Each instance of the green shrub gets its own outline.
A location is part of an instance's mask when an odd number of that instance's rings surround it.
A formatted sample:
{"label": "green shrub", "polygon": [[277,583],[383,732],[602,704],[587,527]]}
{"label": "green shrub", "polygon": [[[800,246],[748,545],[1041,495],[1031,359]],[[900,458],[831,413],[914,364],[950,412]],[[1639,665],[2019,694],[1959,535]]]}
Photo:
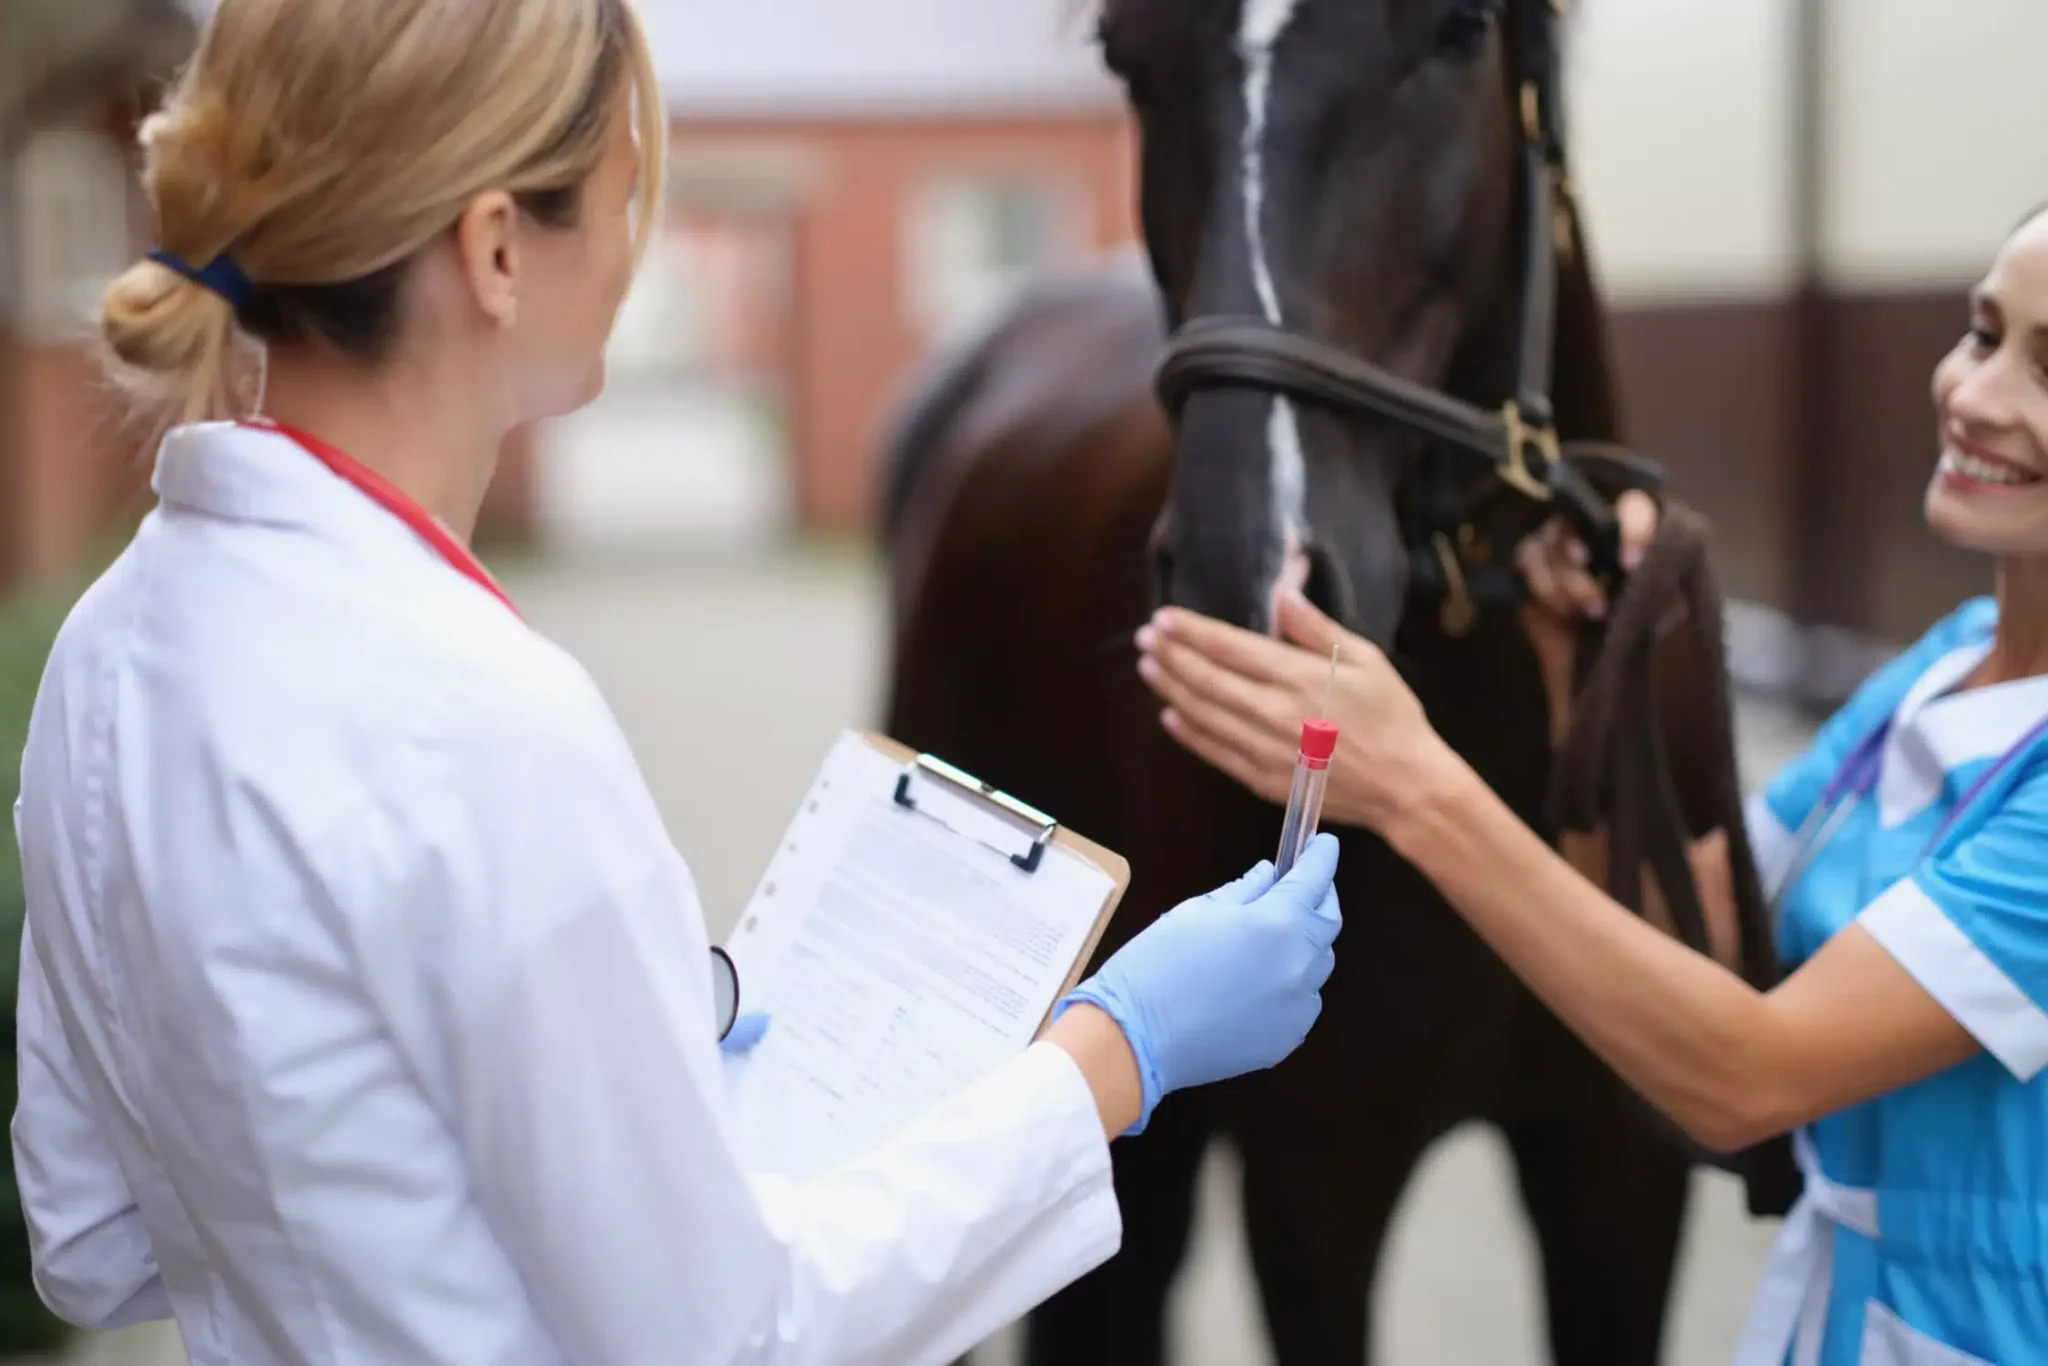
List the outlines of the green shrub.
{"label": "green shrub", "polygon": [[[11,815],[19,784],[21,756],[43,670],[63,620],[86,587],[101,574],[127,544],[148,504],[138,499],[119,511],[73,574],[0,602],[0,815],[0,960],[0,1032],[4,1032],[4,1048],[0,1048],[0,1096],[10,1117],[18,1094],[15,1028],[20,942],[25,916],[25,893]],[[0,1358],[52,1351],[68,1342],[73,1331],[44,1307],[33,1286],[26,1228],[13,1171],[11,1142],[0,1146],[0,1242]]]}
{"label": "green shrub", "polygon": [[[19,762],[41,673],[57,631],[75,596],[76,584],[59,591],[47,590],[22,596],[0,608],[0,811],[11,813],[19,782]],[[32,1285],[26,1228],[14,1179],[11,1145],[5,1145],[4,1190],[0,1190],[0,1355],[49,1350],[63,1344],[70,1330],[43,1307]],[[25,911],[19,854],[10,817],[0,827],[0,947],[0,1027],[7,1043],[0,1056],[5,1072],[0,1092],[11,1115],[16,1095],[15,1007],[20,940]]]}

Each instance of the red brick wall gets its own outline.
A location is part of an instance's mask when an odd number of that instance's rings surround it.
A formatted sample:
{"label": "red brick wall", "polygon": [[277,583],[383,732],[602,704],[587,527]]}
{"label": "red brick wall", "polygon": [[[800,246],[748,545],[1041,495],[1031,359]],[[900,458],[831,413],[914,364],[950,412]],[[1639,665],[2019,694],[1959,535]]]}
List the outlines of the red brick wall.
{"label": "red brick wall", "polygon": [[847,530],[865,527],[871,510],[875,446],[895,384],[921,352],[903,267],[909,208],[927,177],[946,172],[1021,169],[1061,176],[1071,184],[1091,221],[1085,226],[1095,248],[1115,247],[1135,239],[1129,130],[1120,114],[1081,117],[983,121],[763,122],[679,123],[677,147],[758,145],[765,149],[801,149],[817,169],[798,206],[791,374],[797,515],[811,529]]}
{"label": "red brick wall", "polygon": [[[0,466],[6,485],[0,503],[0,589],[67,572],[108,528],[147,505],[154,452],[118,422],[120,410],[108,391],[95,358],[81,347],[0,347],[8,388],[0,413],[7,450]],[[503,463],[479,516],[479,536],[501,541],[525,539],[536,525],[529,435],[519,430],[507,442]]]}
{"label": "red brick wall", "polygon": [[[1120,116],[1017,121],[763,122],[679,126],[678,141],[804,148],[819,168],[791,224],[796,265],[791,316],[750,339],[748,350],[780,356],[790,375],[798,516],[810,528],[849,530],[866,526],[872,497],[874,450],[894,387],[921,350],[903,267],[910,206],[926,177],[950,171],[1025,169],[1066,179],[1085,208],[1090,245],[1109,248],[1135,239],[1128,131]],[[0,582],[64,571],[126,505],[145,497],[150,455],[119,429],[92,358],[84,350],[41,346],[0,351],[9,387],[0,404],[0,477],[6,484],[0,518]],[[527,433],[518,433],[483,510],[478,533],[496,540],[525,538],[536,528],[533,452]]]}
{"label": "red brick wall", "polygon": [[117,403],[111,402],[95,358],[82,348],[48,345],[13,348],[8,354],[14,385],[14,454],[6,531],[8,567],[25,581],[66,573],[124,511],[132,511],[146,495],[150,465],[134,431],[121,428]]}

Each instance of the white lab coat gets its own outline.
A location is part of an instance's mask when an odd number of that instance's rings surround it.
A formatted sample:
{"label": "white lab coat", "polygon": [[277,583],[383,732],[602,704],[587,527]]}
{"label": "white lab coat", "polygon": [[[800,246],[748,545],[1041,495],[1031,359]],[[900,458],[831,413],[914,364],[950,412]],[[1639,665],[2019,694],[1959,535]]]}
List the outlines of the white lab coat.
{"label": "white lab coat", "polygon": [[57,642],[36,704],[16,816],[30,907],[19,989],[20,1097],[11,1132],[39,1288],[57,1313],[92,1328],[174,1315],[196,1366],[376,1362],[606,1366],[944,1362],[1112,1254],[1121,1235],[1105,1142],[1088,1088],[1068,1056],[1040,1044],[867,1159],[806,1185],[750,1180],[729,1141],[704,927],[693,886],[611,714],[583,670],[376,505],[280,434],[218,423],[173,431],[156,462],[158,505],[126,552],[77,605]]}

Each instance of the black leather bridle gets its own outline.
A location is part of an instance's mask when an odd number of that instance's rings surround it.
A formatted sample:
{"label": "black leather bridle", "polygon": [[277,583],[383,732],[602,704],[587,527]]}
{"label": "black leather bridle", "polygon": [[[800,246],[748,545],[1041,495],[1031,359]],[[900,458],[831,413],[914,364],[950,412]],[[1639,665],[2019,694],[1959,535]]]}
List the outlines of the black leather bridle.
{"label": "black leather bridle", "polygon": [[[1408,380],[1337,347],[1252,317],[1210,316],[1189,321],[1172,334],[1156,379],[1159,396],[1176,421],[1189,395],[1203,388],[1254,387],[1302,399],[1352,414],[1393,421],[1432,440],[1425,462],[1426,497],[1409,533],[1414,589],[1443,596],[1443,625],[1455,636],[1470,628],[1478,603],[1519,600],[1527,590],[1513,564],[1490,563],[1471,522],[1477,504],[1502,486],[1532,503],[1551,506],[1571,523],[1589,548],[1594,576],[1610,588],[1621,574],[1618,525],[1612,505],[1561,450],[1550,398],[1558,260],[1572,245],[1572,218],[1560,192],[1564,179],[1559,22],[1565,0],[1529,0],[1524,6],[1516,88],[1522,135],[1522,175],[1527,212],[1526,265],[1515,395],[1494,411]],[[1486,462],[1494,476],[1477,494],[1447,493],[1449,471],[1433,463],[1444,457]],[[1498,18],[1506,0],[1469,0],[1451,15],[1464,39]],[[1628,484],[1661,489],[1663,473],[1651,461],[1608,455],[1626,464]]]}

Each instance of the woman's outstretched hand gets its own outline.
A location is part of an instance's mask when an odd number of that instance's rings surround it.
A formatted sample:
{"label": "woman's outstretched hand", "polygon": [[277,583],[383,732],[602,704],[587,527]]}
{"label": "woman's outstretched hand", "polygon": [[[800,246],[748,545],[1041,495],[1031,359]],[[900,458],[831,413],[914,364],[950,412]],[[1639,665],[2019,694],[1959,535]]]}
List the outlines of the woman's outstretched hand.
{"label": "woman's outstretched hand", "polygon": [[[1518,545],[1514,561],[1529,589],[1531,601],[1563,619],[1603,619],[1609,607],[1604,592],[1590,572],[1590,551],[1561,518],[1551,518]],[[1631,571],[1640,566],[1661,521],[1656,503],[1645,491],[1629,490],[1616,499],[1615,510],[1621,533],[1621,568]]]}
{"label": "woman's outstretched hand", "polygon": [[1283,597],[1280,609],[1281,641],[1174,608],[1163,609],[1138,635],[1140,675],[1166,705],[1161,722],[1181,745],[1265,799],[1284,804],[1290,790],[1303,719],[1321,712],[1333,647],[1340,658],[1331,710],[1341,733],[1323,809],[1329,821],[1380,829],[1401,795],[1450,752],[1432,730],[1418,701],[1384,655],[1368,641],[1346,631],[1297,594]]}

